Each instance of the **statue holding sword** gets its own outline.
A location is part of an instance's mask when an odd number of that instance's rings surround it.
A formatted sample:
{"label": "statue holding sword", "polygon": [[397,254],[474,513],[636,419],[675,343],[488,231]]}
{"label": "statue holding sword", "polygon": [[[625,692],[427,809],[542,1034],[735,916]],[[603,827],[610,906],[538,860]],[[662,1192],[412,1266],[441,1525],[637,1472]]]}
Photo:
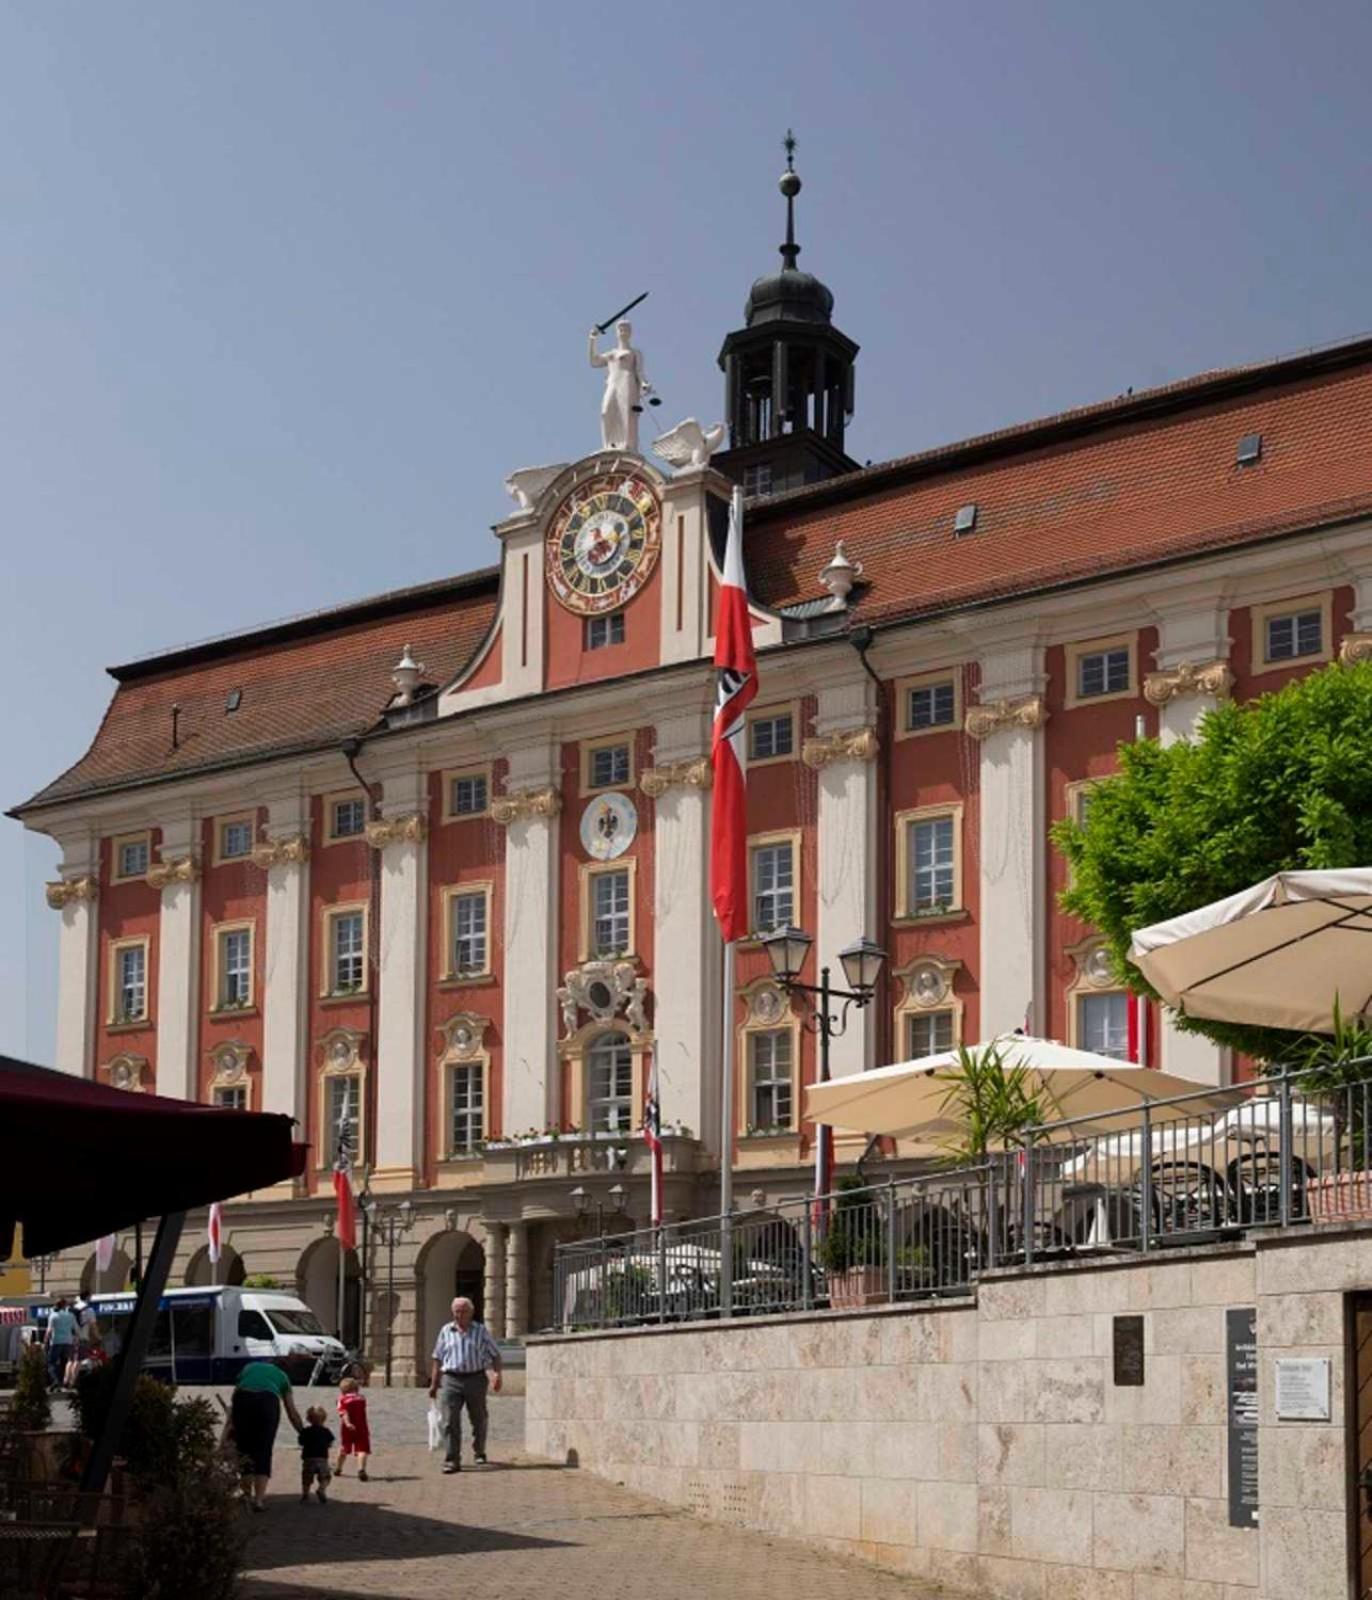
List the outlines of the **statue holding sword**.
{"label": "statue holding sword", "polygon": [[[591,367],[607,369],[601,408],[602,448],[639,453],[638,430],[644,397],[654,393],[645,376],[642,353],[631,346],[632,326],[623,316],[645,298],[645,293],[607,321],[592,328],[589,337],[589,358]],[[616,344],[606,352],[598,351],[597,340],[612,324],[615,328]]]}

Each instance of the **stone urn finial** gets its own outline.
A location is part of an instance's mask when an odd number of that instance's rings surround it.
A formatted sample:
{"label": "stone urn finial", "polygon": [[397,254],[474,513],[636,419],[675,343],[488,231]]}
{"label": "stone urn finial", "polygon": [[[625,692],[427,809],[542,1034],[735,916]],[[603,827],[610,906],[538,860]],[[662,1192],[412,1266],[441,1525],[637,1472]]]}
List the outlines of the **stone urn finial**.
{"label": "stone urn finial", "polygon": [[834,556],[820,574],[820,582],[830,593],[832,597],[828,610],[841,611],[848,608],[848,597],[855,583],[864,571],[862,562],[854,563],[847,555],[844,540],[839,539],[836,543]]}
{"label": "stone urn finial", "polygon": [[424,664],[415,660],[412,653],[412,646],[407,643],[404,647],[402,658],[392,671],[392,678],[398,692],[398,704],[407,706],[412,702],[415,689],[425,669]]}

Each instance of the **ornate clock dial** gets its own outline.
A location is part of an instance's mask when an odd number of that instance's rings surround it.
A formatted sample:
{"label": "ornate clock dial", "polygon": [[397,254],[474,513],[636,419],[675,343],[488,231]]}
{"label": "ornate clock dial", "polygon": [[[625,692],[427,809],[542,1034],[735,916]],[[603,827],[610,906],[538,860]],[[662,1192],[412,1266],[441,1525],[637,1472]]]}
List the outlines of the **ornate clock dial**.
{"label": "ornate clock dial", "polygon": [[565,608],[580,614],[593,614],[617,609],[638,592],[653,571],[660,551],[660,506],[651,485],[634,473],[601,474],[575,486],[553,516],[546,539],[547,579],[554,596]]}

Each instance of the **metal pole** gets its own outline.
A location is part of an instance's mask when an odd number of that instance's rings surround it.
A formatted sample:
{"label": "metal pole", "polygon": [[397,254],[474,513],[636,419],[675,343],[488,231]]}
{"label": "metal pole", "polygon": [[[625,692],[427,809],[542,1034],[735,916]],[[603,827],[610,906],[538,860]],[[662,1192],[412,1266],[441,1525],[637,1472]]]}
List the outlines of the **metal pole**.
{"label": "metal pole", "polygon": [[890,1175],[887,1182],[885,1215],[886,1233],[888,1302],[892,1303],[896,1300],[897,1278],[895,1222],[895,1202],[894,1175]]}
{"label": "metal pole", "polygon": [[135,1287],[141,1287],[143,1272],[143,1258],[141,1229],[142,1225],[141,1220],[135,1224],[134,1238],[135,1242]]}
{"label": "metal pole", "polygon": [[802,1305],[805,1310],[811,1309],[813,1304],[813,1283],[812,1204],[807,1200],[803,1208],[802,1235]]}
{"label": "metal pole", "polygon": [[1142,1252],[1147,1253],[1151,1247],[1153,1188],[1152,1177],[1151,1106],[1149,1101],[1145,1100],[1142,1107],[1141,1150],[1142,1161],[1141,1172],[1141,1203],[1142,1215],[1140,1223]]}
{"label": "metal pole", "polygon": [[394,1298],[394,1254],[396,1238],[396,1218],[386,1217],[385,1222],[387,1232],[388,1252],[387,1341],[385,1371],[385,1378],[387,1389],[392,1385],[392,1366],[395,1313]]}
{"label": "metal pole", "polygon": [[361,1282],[359,1306],[358,1348],[360,1354],[366,1351],[366,1317],[370,1288],[371,1267],[370,1256],[369,1217],[365,1204],[360,1207],[362,1230],[361,1267]]}
{"label": "metal pole", "polygon": [[1286,1226],[1291,1222],[1292,1192],[1291,1173],[1294,1150],[1292,1135],[1292,1108],[1291,1085],[1289,1071],[1283,1071],[1279,1085],[1279,1213],[1281,1225]]}
{"label": "metal pole", "polygon": [[723,980],[723,1017],[721,1085],[720,1226],[720,1309],[723,1316],[731,1316],[733,1295],[732,1226],[732,1192],[734,1144],[734,1098],[735,1054],[734,1020],[735,950],[732,940],[724,943]]}
{"label": "metal pole", "polygon": [[993,1268],[998,1264],[999,1246],[1000,1212],[998,1188],[1001,1175],[1008,1174],[1008,1169],[1003,1160],[999,1165],[993,1158],[986,1175],[988,1201],[987,1206],[988,1239],[987,1266]]}
{"label": "metal pole", "polygon": [[1024,1261],[1026,1265],[1032,1265],[1033,1255],[1033,1231],[1032,1227],[1033,1205],[1033,1167],[1036,1148],[1032,1132],[1027,1135],[1025,1144],[1022,1204],[1022,1224]]}
{"label": "metal pole", "polygon": [[339,1260],[337,1294],[337,1324],[339,1341],[346,1346],[345,1329],[345,1271],[346,1251],[343,1241],[339,1237],[338,1244]]}

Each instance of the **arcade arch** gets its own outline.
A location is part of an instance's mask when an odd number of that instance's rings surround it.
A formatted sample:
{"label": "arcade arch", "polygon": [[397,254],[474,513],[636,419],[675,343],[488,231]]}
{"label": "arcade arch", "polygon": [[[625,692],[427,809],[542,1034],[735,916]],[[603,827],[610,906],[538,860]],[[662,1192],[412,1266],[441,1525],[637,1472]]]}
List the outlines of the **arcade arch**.
{"label": "arcade arch", "polygon": [[342,1327],[339,1326],[339,1242],[331,1235],[312,1242],[302,1254],[296,1268],[296,1286],[298,1294],[315,1313],[324,1329],[335,1333],[350,1348],[356,1348],[360,1341],[360,1322],[362,1291],[362,1271],[357,1251],[352,1249],[345,1253]]}

